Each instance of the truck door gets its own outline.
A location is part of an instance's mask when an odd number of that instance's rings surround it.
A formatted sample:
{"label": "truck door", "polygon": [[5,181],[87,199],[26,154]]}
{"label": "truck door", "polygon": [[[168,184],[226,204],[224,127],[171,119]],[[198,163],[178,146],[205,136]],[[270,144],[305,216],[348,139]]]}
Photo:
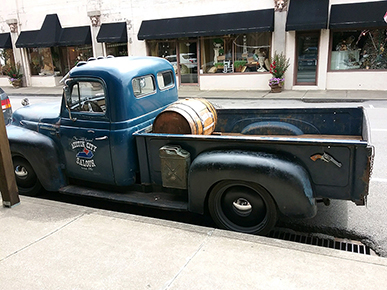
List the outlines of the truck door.
{"label": "truck door", "polygon": [[68,176],[75,179],[108,184],[114,184],[114,174],[112,166],[110,136],[110,121],[107,115],[106,97],[106,89],[104,83],[98,80],[85,79],[76,81],[68,80],[65,92],[65,102],[67,103],[62,105],[60,130],[60,139],[63,147],[66,164],[66,171]]}

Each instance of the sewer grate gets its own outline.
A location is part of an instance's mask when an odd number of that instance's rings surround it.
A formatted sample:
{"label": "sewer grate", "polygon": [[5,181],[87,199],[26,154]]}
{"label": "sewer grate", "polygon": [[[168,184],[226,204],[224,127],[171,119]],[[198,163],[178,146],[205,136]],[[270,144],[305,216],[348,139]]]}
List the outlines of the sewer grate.
{"label": "sewer grate", "polygon": [[268,237],[284,240],[300,243],[318,246],[360,254],[371,255],[371,249],[367,246],[358,241],[337,238],[331,237],[322,237],[322,235],[317,236],[316,234],[306,234],[275,229],[271,231],[268,235]]}

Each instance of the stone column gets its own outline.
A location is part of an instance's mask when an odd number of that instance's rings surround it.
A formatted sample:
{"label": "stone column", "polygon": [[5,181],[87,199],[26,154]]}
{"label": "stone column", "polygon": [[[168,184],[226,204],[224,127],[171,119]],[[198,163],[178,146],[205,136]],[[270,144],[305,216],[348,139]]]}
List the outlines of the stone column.
{"label": "stone column", "polygon": [[97,40],[97,36],[101,25],[100,20],[101,15],[100,11],[89,11],[87,14],[91,21],[91,35],[92,39],[93,55],[94,57],[103,56],[105,55],[103,45],[103,43],[98,43]]}
{"label": "stone column", "polygon": [[28,59],[24,48],[16,48],[16,42],[18,38],[19,35],[18,30],[18,23],[17,19],[9,19],[5,21],[9,25],[10,29],[11,38],[13,53],[15,61],[15,64],[20,63],[22,71],[23,71],[23,84],[27,86],[31,85],[30,84],[30,73]]}
{"label": "stone column", "polygon": [[132,47],[131,49],[132,43],[132,37],[135,37],[133,33],[132,26],[132,21],[130,20],[126,20],[127,26],[127,34],[128,38],[127,42],[128,56],[132,56]]}
{"label": "stone column", "polygon": [[275,4],[274,29],[273,55],[276,50],[279,53],[283,52],[284,54],[286,51],[286,25],[287,13],[288,1],[286,0],[274,0]]}

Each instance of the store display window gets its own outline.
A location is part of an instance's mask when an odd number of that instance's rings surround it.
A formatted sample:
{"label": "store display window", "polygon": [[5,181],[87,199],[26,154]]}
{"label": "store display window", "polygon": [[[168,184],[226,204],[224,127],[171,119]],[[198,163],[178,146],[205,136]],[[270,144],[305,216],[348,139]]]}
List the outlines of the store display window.
{"label": "store display window", "polygon": [[362,30],[337,31],[332,33],[331,69],[332,70],[352,70],[356,69],[361,70],[366,70],[387,69],[387,55],[385,51],[387,36],[387,29],[366,29]]}
{"label": "store display window", "polygon": [[270,62],[269,58],[270,52],[270,48],[271,32],[265,32],[263,33],[253,33],[204,38],[201,45],[201,61],[200,65],[202,73],[228,73],[237,72],[241,73],[250,72],[268,72],[270,67]]}
{"label": "store display window", "polygon": [[62,47],[40,48],[28,48],[28,56],[30,64],[31,75],[48,76],[63,76],[73,67],[80,61],[85,61],[93,55],[91,46],[79,46],[75,47]]}
{"label": "store display window", "polygon": [[127,43],[106,43],[106,51],[107,55],[111,55],[116,57],[121,56],[128,56],[128,52]]}
{"label": "store display window", "polygon": [[47,75],[54,75],[54,68],[52,55],[51,50],[50,48],[29,48],[28,51],[29,62],[30,62],[31,75],[38,75],[42,76]]}
{"label": "store display window", "polygon": [[13,55],[13,51],[11,48],[7,49],[1,49],[0,47],[0,76],[2,75],[6,75],[6,74],[5,70],[11,66],[15,66],[14,56]]}

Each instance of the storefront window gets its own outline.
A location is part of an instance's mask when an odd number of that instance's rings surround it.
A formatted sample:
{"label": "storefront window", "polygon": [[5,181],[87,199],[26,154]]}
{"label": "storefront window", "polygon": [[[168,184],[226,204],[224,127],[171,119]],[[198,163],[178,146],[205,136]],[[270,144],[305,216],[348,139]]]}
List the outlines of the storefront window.
{"label": "storefront window", "polygon": [[149,41],[148,43],[147,41],[148,48],[148,52],[150,56],[155,56],[164,58],[168,60],[174,67],[176,73],[177,67],[176,42],[174,41]]}
{"label": "storefront window", "polygon": [[[200,42],[200,73],[222,73],[245,72],[268,72],[270,67],[270,60],[269,62],[271,35],[270,31],[262,33],[253,33],[233,35],[210,37],[202,38]],[[196,41],[189,39],[186,41],[179,39],[175,41],[147,41],[148,55],[162,57],[170,61],[177,72],[177,56],[176,49],[178,40],[180,54],[180,74],[184,75],[184,64],[188,69],[188,73],[197,73],[196,45]],[[189,47],[188,51],[183,50]],[[192,65],[192,72],[190,69]]]}
{"label": "storefront window", "polygon": [[13,53],[13,50],[11,49],[0,49],[0,75],[5,75],[5,69],[10,66],[14,66],[15,64]]}
{"label": "storefront window", "polygon": [[387,29],[371,29],[369,30],[355,30],[335,32],[332,33],[331,71],[332,70],[370,69],[387,69],[387,56],[385,52],[386,39],[387,35]]}
{"label": "storefront window", "polygon": [[128,56],[128,54],[127,43],[106,43],[106,47],[107,55],[111,55],[116,57],[119,56]]}
{"label": "storefront window", "polygon": [[217,37],[206,38],[202,41],[201,50],[201,61],[200,66],[203,73],[220,73],[243,72],[265,72],[269,71],[269,60],[271,32],[265,32],[263,33],[254,33]]}
{"label": "storefront window", "polygon": [[93,56],[92,47],[89,45],[85,46],[63,47],[60,48],[60,54],[61,58],[59,63],[60,67],[61,75],[65,74],[79,62],[82,61],[86,61],[91,57]]}
{"label": "storefront window", "polygon": [[171,58],[172,60],[173,56],[176,60],[176,42],[174,41],[149,41],[148,43],[147,41],[149,54],[151,56],[155,56],[165,58]]}
{"label": "storefront window", "polygon": [[50,48],[29,48],[28,53],[31,71],[31,75],[54,75],[54,68],[51,50]]}
{"label": "storefront window", "polygon": [[40,48],[29,48],[28,53],[31,71],[31,75],[38,75],[42,76],[46,75],[63,76],[73,67],[80,61],[85,61],[93,55],[91,46],[79,46],[75,47],[62,47]]}

